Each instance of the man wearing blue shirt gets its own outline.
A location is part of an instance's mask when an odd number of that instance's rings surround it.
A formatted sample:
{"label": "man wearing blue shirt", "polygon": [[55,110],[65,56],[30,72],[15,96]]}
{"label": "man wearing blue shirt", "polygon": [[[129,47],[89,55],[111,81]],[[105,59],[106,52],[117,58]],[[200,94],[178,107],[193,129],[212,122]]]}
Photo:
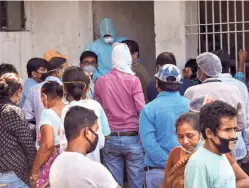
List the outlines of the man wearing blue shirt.
{"label": "man wearing blue shirt", "polygon": [[178,117],[183,113],[188,111],[189,100],[181,96],[179,92],[179,89],[181,85],[181,75],[179,69],[175,65],[167,64],[161,67],[161,68],[155,76],[156,78],[156,87],[159,93],[157,97],[151,102],[146,105],[143,109],[140,115],[139,127],[142,144],[145,150],[145,161],[144,159],[146,174],[146,182],[147,188],[155,187],[159,188],[163,180],[165,163],[167,160],[169,153],[174,147],[178,145],[177,137],[175,133],[175,122]]}
{"label": "man wearing blue shirt", "polygon": [[22,108],[27,97],[29,91],[31,87],[32,87],[38,83],[39,83],[45,80],[47,71],[48,63],[45,59],[39,58],[31,58],[28,62],[26,67],[27,69],[28,79],[26,80],[25,81],[23,89],[21,101],[20,100],[19,106]]}

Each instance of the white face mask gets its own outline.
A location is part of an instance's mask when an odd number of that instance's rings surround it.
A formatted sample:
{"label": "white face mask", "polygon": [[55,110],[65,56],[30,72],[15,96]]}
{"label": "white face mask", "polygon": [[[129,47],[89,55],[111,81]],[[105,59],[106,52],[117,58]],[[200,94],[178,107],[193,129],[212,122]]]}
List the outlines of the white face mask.
{"label": "white face mask", "polygon": [[108,44],[112,44],[114,40],[113,37],[109,36],[111,37],[104,37],[104,41]]}
{"label": "white face mask", "polygon": [[191,153],[195,151],[201,146],[202,146],[202,140],[200,137],[200,139],[197,146],[191,151],[187,150],[182,146],[180,144],[180,146],[185,152],[190,154]]}

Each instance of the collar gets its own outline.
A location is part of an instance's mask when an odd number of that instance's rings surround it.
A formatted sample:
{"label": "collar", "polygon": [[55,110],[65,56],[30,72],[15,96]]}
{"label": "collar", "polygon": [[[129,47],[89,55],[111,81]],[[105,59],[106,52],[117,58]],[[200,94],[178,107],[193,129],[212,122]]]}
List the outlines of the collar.
{"label": "collar", "polygon": [[180,95],[179,91],[173,92],[171,92],[163,91],[159,93],[157,97],[166,96],[180,96]]}
{"label": "collar", "polygon": [[219,75],[219,78],[232,78],[232,75],[229,73],[223,73]]}
{"label": "collar", "polygon": [[5,97],[0,98],[0,103],[3,104],[9,104],[17,106],[15,103],[10,100],[8,96],[3,96]]}
{"label": "collar", "polygon": [[54,81],[60,84],[61,85],[63,85],[61,79],[58,78],[54,76],[48,76],[46,79],[46,81]]}
{"label": "collar", "polygon": [[205,79],[202,83],[212,82],[219,81],[219,82],[221,81],[217,78],[219,77],[215,78],[209,78]]}

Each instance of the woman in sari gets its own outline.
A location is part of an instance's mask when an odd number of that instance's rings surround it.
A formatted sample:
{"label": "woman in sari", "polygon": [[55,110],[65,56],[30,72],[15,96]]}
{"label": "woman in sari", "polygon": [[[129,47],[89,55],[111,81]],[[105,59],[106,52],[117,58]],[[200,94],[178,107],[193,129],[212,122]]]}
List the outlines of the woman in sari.
{"label": "woman in sari", "polygon": [[[176,122],[176,132],[180,146],[174,148],[170,153],[167,162],[166,161],[165,176],[163,182],[161,186],[163,188],[184,188],[184,171],[187,163],[191,156],[198,148],[202,146],[203,143],[199,129],[199,117],[198,112],[201,106],[214,101],[213,97],[208,96],[196,99],[190,103],[190,112],[184,114],[179,117]],[[230,163],[235,173],[237,183],[236,186],[238,188],[249,188],[249,179],[247,175],[240,167],[234,158],[229,154],[225,154]]]}
{"label": "woman in sari", "polygon": [[31,178],[32,187],[36,187],[41,188],[49,187],[49,176],[50,168],[53,162],[59,154],[59,130],[61,122],[61,114],[62,110],[65,106],[62,99],[63,95],[63,91],[62,87],[58,83],[53,81],[49,81],[42,86],[41,91],[41,97],[45,110],[42,112],[40,120],[40,133],[36,136],[39,144],[39,149],[36,156],[32,169],[32,173]]}

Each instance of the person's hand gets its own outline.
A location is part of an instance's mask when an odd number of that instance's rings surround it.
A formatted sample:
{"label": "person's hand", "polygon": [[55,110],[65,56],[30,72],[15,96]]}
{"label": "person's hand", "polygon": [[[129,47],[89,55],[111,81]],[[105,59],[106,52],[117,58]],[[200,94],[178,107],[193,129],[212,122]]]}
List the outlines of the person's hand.
{"label": "person's hand", "polygon": [[248,57],[248,54],[246,50],[244,50],[240,49],[239,54],[239,59],[240,63],[243,63],[244,64]]}
{"label": "person's hand", "polygon": [[205,105],[211,103],[215,101],[215,98],[209,95],[207,95],[204,100],[202,105]]}
{"label": "person's hand", "polygon": [[188,68],[184,68],[182,71],[183,78],[189,80],[191,77],[193,73],[192,72],[191,68],[187,67]]}

